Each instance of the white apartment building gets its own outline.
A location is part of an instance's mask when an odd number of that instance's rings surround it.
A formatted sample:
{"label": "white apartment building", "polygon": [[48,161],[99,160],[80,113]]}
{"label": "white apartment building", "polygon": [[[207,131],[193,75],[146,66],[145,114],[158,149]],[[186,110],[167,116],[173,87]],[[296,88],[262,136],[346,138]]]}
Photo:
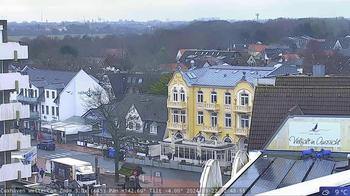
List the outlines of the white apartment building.
{"label": "white apartment building", "polygon": [[102,89],[97,79],[82,70],[78,72],[73,72],[39,69],[27,66],[20,72],[24,75],[29,75],[29,86],[26,88],[20,88],[19,93],[15,97],[23,103],[28,103],[30,106],[30,119],[24,120],[24,126],[29,132],[34,133],[40,130],[41,123],[48,123],[56,121],[63,121],[75,116],[82,116],[89,108],[86,100],[91,97],[93,92],[98,89]]}
{"label": "white apartment building", "polygon": [[32,172],[31,169],[31,162],[27,160],[13,158],[13,155],[20,151],[30,150],[31,146],[31,140],[30,135],[25,135],[18,130],[19,120],[29,118],[30,113],[29,110],[29,105],[23,105],[22,103],[10,101],[10,93],[17,91],[21,88],[29,88],[29,80],[28,76],[21,75],[20,73],[8,73],[8,66],[11,62],[28,58],[28,47],[20,45],[19,43],[7,42],[7,22],[3,20],[0,20],[0,188],[11,188],[11,182],[18,179],[31,177]]}

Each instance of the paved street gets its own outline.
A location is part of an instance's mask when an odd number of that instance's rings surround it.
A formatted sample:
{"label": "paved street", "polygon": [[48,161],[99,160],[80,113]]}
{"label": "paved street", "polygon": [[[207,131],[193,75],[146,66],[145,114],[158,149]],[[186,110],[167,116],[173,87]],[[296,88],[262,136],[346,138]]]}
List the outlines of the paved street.
{"label": "paved street", "polygon": [[[171,169],[145,166],[142,166],[146,180],[151,181],[151,174],[156,172],[160,172],[163,179],[163,187],[199,187],[199,182],[201,174],[202,173],[184,171]],[[92,153],[82,152],[70,150],[66,148],[59,147],[57,146],[55,151],[50,151],[38,150],[38,156],[41,163],[40,167],[43,167],[43,164],[46,160],[55,158],[66,157],[76,158],[77,159],[90,162],[94,165],[95,163],[95,155]],[[101,156],[98,156],[99,164],[103,172],[109,171],[112,172],[114,171],[114,163],[113,159],[105,158]],[[152,182],[146,185],[148,186],[152,186]],[[160,180],[159,178],[155,181],[159,182]]]}

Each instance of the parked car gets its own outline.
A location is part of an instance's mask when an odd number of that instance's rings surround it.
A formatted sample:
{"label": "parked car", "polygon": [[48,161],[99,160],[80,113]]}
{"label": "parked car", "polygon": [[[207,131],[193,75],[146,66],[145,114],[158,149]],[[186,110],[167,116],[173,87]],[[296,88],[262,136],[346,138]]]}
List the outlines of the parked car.
{"label": "parked car", "polygon": [[50,150],[54,151],[55,149],[55,144],[53,140],[42,140],[38,145],[37,143],[37,148],[39,149],[46,150]]}

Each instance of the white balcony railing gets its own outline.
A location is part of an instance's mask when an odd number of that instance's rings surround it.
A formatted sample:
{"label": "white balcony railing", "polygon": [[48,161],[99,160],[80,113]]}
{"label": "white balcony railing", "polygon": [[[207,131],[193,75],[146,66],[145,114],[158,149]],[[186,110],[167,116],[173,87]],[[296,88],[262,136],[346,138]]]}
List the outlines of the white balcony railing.
{"label": "white balcony railing", "polygon": [[204,106],[205,109],[208,110],[219,110],[219,104],[213,103],[205,103]]}
{"label": "white balcony railing", "polygon": [[25,164],[21,162],[14,162],[16,163],[5,164],[1,166],[0,164],[0,182],[16,180],[16,179],[25,178],[31,177],[32,173],[31,168],[31,164]]}
{"label": "white balcony railing", "polygon": [[247,137],[249,133],[249,128],[237,128],[236,131],[236,135],[246,136]]}
{"label": "white balcony railing", "polygon": [[23,46],[16,42],[8,42],[6,43],[0,43],[0,60],[11,60],[24,59],[28,59],[28,46]]}
{"label": "white balcony railing", "polygon": [[30,114],[29,105],[24,105],[20,103],[16,102],[18,103],[14,103],[0,104],[0,121],[12,120],[19,119],[29,118],[30,116]]}
{"label": "white balcony railing", "polygon": [[10,133],[1,135],[0,140],[0,152],[7,151],[12,151],[24,149],[32,147],[31,146],[31,136],[29,135],[25,135],[17,131],[12,132],[14,133]]}
{"label": "white balcony railing", "polygon": [[28,75],[22,75],[19,73],[1,73],[0,76],[0,90],[17,90],[21,88],[29,88],[29,79]]}
{"label": "white balcony railing", "polygon": [[225,103],[224,108],[226,111],[231,111],[232,109],[232,105],[228,104],[226,104]]}
{"label": "white balcony railing", "polygon": [[212,133],[220,133],[221,131],[220,127],[215,127],[207,126],[203,126],[202,129],[203,132]]}
{"label": "white balcony railing", "polygon": [[236,105],[238,106],[234,106],[234,110],[237,112],[244,113],[248,113],[252,112],[252,108],[251,106],[243,105]]}
{"label": "white balcony railing", "polygon": [[168,99],[167,104],[167,106],[170,108],[186,108],[186,102],[181,102],[169,101]]}
{"label": "white balcony railing", "polygon": [[180,123],[176,123],[168,122],[167,125],[168,129],[174,130],[178,130],[182,131],[187,129],[187,124]]}

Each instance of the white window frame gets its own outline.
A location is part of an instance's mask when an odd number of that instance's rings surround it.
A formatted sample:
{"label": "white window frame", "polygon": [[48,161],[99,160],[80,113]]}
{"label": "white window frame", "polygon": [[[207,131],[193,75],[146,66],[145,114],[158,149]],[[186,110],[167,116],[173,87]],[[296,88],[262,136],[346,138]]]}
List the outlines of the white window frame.
{"label": "white window frame", "polygon": [[204,112],[202,111],[198,111],[197,114],[197,123],[198,125],[202,125],[204,122]]}
{"label": "white window frame", "polygon": [[185,90],[184,92],[183,88],[181,88],[180,93],[180,98],[181,102],[185,102],[186,101]]}
{"label": "white window frame", "polygon": [[173,114],[172,112],[173,118],[173,123],[179,123],[179,111],[177,110],[173,110]]}
{"label": "white window frame", "polygon": [[226,92],[224,96],[224,101],[225,105],[230,105],[232,102],[231,97],[231,93]]}
{"label": "white window frame", "polygon": [[173,101],[176,102],[178,101],[178,92],[176,88],[174,88],[172,92],[173,96]]}
{"label": "white window frame", "polygon": [[198,91],[197,94],[197,103],[203,103],[203,91]]}
{"label": "white window frame", "polygon": [[249,115],[243,114],[241,114],[239,120],[240,118],[240,128],[249,128],[250,126],[250,119]]}
{"label": "white window frame", "polygon": [[157,124],[154,123],[150,125],[150,133],[153,134],[157,134],[158,133],[158,129],[157,131],[158,127]]}
{"label": "white window frame", "polygon": [[181,110],[180,113],[180,122],[182,123],[186,123],[186,111],[185,110]]}
{"label": "white window frame", "polygon": [[212,114],[211,112],[211,127],[217,127],[218,125],[218,113],[213,112]]}
{"label": "white window frame", "polygon": [[245,92],[241,92],[239,98],[240,96],[240,103],[238,103],[242,106],[248,106],[249,104],[249,100],[250,102],[249,98],[249,94]]}
{"label": "white window frame", "polygon": [[232,126],[232,114],[228,113],[226,113],[225,116],[225,122],[224,122],[225,124],[225,128],[231,128]]}
{"label": "white window frame", "polygon": [[217,94],[214,90],[212,93],[211,91],[211,103],[217,103]]}

